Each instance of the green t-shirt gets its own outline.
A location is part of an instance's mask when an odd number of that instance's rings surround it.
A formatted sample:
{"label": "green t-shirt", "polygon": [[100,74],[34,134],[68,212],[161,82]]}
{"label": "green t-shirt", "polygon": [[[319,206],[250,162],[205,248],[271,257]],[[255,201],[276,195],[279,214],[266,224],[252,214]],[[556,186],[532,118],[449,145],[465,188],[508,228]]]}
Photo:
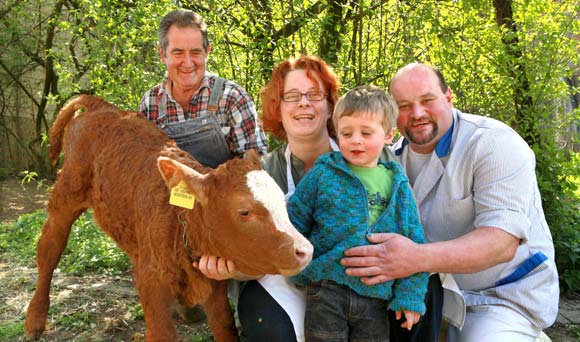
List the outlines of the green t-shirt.
{"label": "green t-shirt", "polygon": [[393,189],[393,181],[394,175],[393,171],[386,168],[381,164],[374,168],[362,167],[347,164],[350,170],[357,176],[364,186],[367,192],[369,213],[369,225],[373,224],[387,207],[391,198]]}

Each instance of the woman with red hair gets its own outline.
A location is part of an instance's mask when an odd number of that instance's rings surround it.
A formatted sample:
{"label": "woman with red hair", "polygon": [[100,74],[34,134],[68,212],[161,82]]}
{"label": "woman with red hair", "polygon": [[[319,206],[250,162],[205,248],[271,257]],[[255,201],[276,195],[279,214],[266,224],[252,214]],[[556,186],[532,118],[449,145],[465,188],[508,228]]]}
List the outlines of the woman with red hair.
{"label": "woman with red hair", "polygon": [[[288,198],[293,194],[296,185],[313,165],[319,156],[338,148],[332,138],[334,134],[331,117],[338,98],[339,83],[333,70],[322,59],[312,56],[303,56],[298,58],[285,60],[273,70],[271,80],[261,91],[262,107],[261,117],[263,129],[285,143],[263,157],[262,161],[263,167],[276,181]],[[295,288],[283,275],[266,275],[260,279],[246,282],[242,285],[238,305],[238,313],[242,328],[242,338],[252,341],[304,341],[303,327],[305,307],[304,294]]]}
{"label": "woman with red hair", "polygon": [[[263,167],[274,179],[285,193],[287,198],[293,194],[296,185],[313,165],[319,156],[338,148],[333,139],[334,133],[331,117],[338,98],[339,81],[332,68],[317,56],[302,56],[285,60],[274,68],[271,79],[261,90],[262,108],[261,118],[263,129],[285,143],[261,158]],[[241,284],[237,307],[239,321],[241,325],[241,337],[243,341],[304,341],[304,331],[303,327],[305,304],[304,294],[298,290],[282,275],[265,275],[259,279],[245,281]],[[194,264],[203,273],[210,278],[221,280],[226,279],[249,279],[236,272],[234,263],[212,256],[203,256],[199,262]]]}

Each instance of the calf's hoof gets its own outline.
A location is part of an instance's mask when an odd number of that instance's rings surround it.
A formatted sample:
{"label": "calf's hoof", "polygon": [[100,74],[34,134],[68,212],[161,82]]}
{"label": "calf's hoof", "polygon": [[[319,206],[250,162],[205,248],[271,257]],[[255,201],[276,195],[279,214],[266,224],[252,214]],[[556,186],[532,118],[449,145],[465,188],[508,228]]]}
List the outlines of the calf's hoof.
{"label": "calf's hoof", "polygon": [[35,300],[36,296],[29,304],[26,313],[25,324],[24,328],[25,332],[26,341],[36,341],[41,337],[45,330],[47,321],[48,309],[48,305],[44,305],[44,301],[39,304],[39,300]]}
{"label": "calf's hoof", "polygon": [[25,333],[26,341],[35,341],[39,340],[43,333],[45,329],[45,325],[46,321],[45,319],[37,319],[35,320],[28,317],[25,323]]}
{"label": "calf's hoof", "polygon": [[27,342],[38,341],[43,333],[43,331],[36,331],[34,332],[26,331],[25,336]]}

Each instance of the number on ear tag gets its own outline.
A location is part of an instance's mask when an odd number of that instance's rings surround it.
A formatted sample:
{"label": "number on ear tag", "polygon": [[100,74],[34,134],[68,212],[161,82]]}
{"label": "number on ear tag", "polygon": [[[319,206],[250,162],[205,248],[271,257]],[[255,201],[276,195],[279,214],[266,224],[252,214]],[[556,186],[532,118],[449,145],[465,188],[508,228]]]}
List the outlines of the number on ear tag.
{"label": "number on ear tag", "polygon": [[182,180],[178,185],[172,188],[171,191],[169,203],[173,205],[189,209],[193,208],[195,201],[194,194],[190,193],[188,189]]}

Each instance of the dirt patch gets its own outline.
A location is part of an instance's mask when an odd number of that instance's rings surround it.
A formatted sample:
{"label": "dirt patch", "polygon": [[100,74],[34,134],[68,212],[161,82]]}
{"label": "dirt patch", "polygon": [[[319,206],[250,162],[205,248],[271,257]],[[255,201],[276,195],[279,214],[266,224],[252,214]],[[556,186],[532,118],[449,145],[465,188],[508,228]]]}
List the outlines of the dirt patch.
{"label": "dirt patch", "polygon": [[[129,275],[120,276],[86,275],[79,277],[61,273],[57,270],[54,275],[51,287],[51,306],[45,333],[40,341],[144,341],[145,326],[138,298]],[[2,304],[0,311],[0,326],[6,326],[22,321],[36,284],[36,269],[31,267],[16,267],[8,262],[0,261],[0,282],[2,289],[0,297]],[[205,322],[185,324],[176,316],[177,326],[181,341],[190,341],[196,336],[200,337],[196,341],[209,341],[209,331]],[[17,341],[25,341],[23,334]]]}
{"label": "dirt patch", "polygon": [[48,197],[47,189],[53,184],[49,181],[44,181],[40,183],[33,182],[22,184],[20,180],[15,178],[8,178],[0,181],[0,223],[4,223],[15,222],[18,217],[23,214],[32,212],[38,209],[46,208]]}

